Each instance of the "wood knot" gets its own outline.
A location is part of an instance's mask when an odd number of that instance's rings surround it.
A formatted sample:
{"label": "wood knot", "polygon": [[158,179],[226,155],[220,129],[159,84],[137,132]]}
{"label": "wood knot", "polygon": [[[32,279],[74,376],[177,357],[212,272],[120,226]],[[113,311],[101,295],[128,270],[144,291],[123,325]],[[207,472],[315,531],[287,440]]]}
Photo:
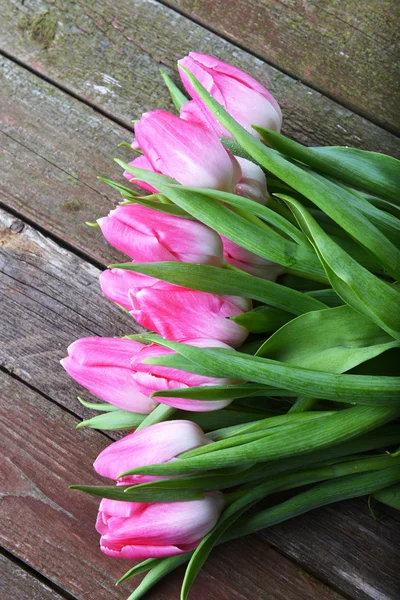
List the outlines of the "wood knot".
{"label": "wood knot", "polygon": [[17,234],[22,232],[25,226],[25,225],[21,220],[17,219],[13,221],[9,228],[12,232],[17,233]]}

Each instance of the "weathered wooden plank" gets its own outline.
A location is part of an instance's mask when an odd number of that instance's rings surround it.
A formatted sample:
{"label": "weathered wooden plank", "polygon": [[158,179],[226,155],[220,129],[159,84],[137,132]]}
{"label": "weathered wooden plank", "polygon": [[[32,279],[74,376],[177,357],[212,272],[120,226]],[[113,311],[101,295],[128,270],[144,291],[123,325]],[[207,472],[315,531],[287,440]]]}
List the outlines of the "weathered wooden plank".
{"label": "weathered wooden plank", "polygon": [[3,119],[0,136],[1,159],[0,198],[6,204],[100,262],[108,265],[113,260],[127,260],[106,242],[98,230],[88,227],[85,223],[107,214],[121,197],[96,178],[100,175],[122,180],[120,170],[111,159],[116,155],[128,161],[131,154],[129,150],[116,148],[120,141],[129,139],[129,133],[121,127],[9,60],[0,56],[0,67],[3,77],[0,93]]}
{"label": "weathered wooden plank", "polygon": [[[249,72],[270,88],[282,106],[285,117],[285,134],[310,145],[345,144],[393,154],[399,151],[395,137],[304,85],[175,12],[152,0],[121,0],[116,4],[111,0],[26,0],[23,4],[18,0],[1,0],[0,5],[7,25],[0,33],[0,48],[75,94],[87,100],[127,125],[145,110],[170,107],[167,92],[161,86],[158,68],[160,63],[169,69],[175,68],[176,60],[193,50],[212,54]],[[224,10],[228,4],[220,3]]]}
{"label": "weathered wooden plank", "polygon": [[[106,442],[101,434],[92,430],[74,432],[76,419],[52,403],[1,372],[0,379],[4,396],[1,404],[0,441],[5,457],[1,467],[1,491],[2,543],[4,547],[78,600],[93,598],[97,600],[123,600],[137,583],[130,580],[117,589],[113,582],[133,563],[103,556],[98,548],[98,536],[93,527],[99,500],[67,489],[68,484],[76,482],[99,483],[90,465]],[[259,538],[253,536],[218,549],[201,573],[192,594],[193,600],[252,600],[256,598],[262,600],[344,600],[341,596],[316,579],[300,571],[297,565],[279,554]],[[171,575],[147,597],[154,600],[171,600],[179,598],[182,571]]]}
{"label": "weathered wooden plank", "polygon": [[81,416],[94,414],[79,405],[75,395],[82,393],[82,388],[74,383],[59,364],[59,360],[66,355],[66,347],[77,338],[93,335],[113,336],[136,332],[141,330],[131,317],[103,297],[98,284],[99,270],[72,253],[64,249],[17,219],[0,211],[0,293],[3,319],[0,332],[1,350],[0,364],[53,399]]}
{"label": "weathered wooden plank", "polygon": [[267,0],[232,0],[228,2],[208,0],[167,0],[167,4],[210,29],[254,53],[259,57],[319,90],[375,122],[394,131],[400,132],[399,103],[399,82],[398,57],[400,49],[398,31],[394,25],[400,18],[400,4],[395,0],[386,0],[378,2],[374,0],[309,0],[302,2]]}
{"label": "weathered wooden plank", "polygon": [[[84,415],[85,411],[74,399],[82,390],[58,366],[58,359],[64,355],[66,346],[77,337],[95,334],[112,335],[121,334],[133,325],[129,318],[112,307],[102,298],[97,286],[97,269],[57,245],[21,222],[3,212],[0,219],[1,261],[2,281],[0,289],[4,317],[2,329],[2,365],[20,378],[77,414]],[[209,567],[210,579],[203,589],[200,585],[198,599],[216,594],[217,580],[226,595],[214,597],[234,599],[240,588],[248,586],[249,598],[263,598],[262,594],[277,594],[265,598],[304,598],[297,594],[298,574],[287,571],[286,562],[278,556],[266,556],[265,539],[271,539],[276,548],[306,567],[310,563],[313,572],[348,595],[364,600],[377,597],[363,593],[363,581],[376,590],[384,590],[387,598],[395,600],[394,590],[398,580],[392,578],[397,553],[390,549],[400,541],[400,524],[393,519],[376,523],[369,516],[364,505],[356,502],[341,508],[329,508],[328,518],[321,512],[321,525],[314,531],[315,515],[305,517],[302,526],[293,525],[294,537],[290,523],[265,533],[247,546],[241,541],[232,546],[232,555],[223,549],[217,550]],[[8,401],[18,413],[13,426],[20,431],[23,441],[30,444],[30,436],[39,436],[31,445],[42,452],[46,445],[46,433],[62,450],[62,466],[56,470],[57,490],[64,497],[66,483],[74,481],[93,483],[89,466],[105,440],[95,432],[59,432],[55,424],[59,422],[64,426],[73,427],[73,418],[29,391],[15,397],[4,388],[4,408],[8,419]],[[48,462],[44,461],[43,474],[36,463],[28,472],[48,482],[51,490],[53,483],[50,466],[55,455],[50,453]],[[375,547],[378,538],[385,535],[389,522],[391,532],[385,543],[385,558],[383,566]],[[44,410],[49,416],[47,420],[22,404],[25,396]],[[314,589],[314,582],[309,590],[312,598],[324,598],[322,591]],[[257,590],[257,571],[267,582]],[[226,571],[228,584],[219,575],[223,564]],[[284,597],[279,583],[283,579],[288,588]],[[21,456],[21,465],[30,452],[29,447]],[[248,556],[249,564],[240,562],[242,554]],[[94,509],[81,519],[93,519]],[[164,596],[170,600],[177,596],[173,586],[173,594]],[[64,507],[70,505],[69,497],[62,500]],[[86,550],[74,548],[84,558]],[[333,570],[332,566],[337,564],[344,573]],[[300,586],[301,593],[308,600],[305,589]],[[42,461],[42,457],[34,454],[32,459]],[[6,423],[8,435],[14,430]],[[347,557],[344,561],[338,559],[336,554]],[[94,543],[92,534],[87,543]],[[27,437],[25,427],[32,431]],[[44,519],[51,521],[47,512]],[[42,484],[35,480],[40,490]],[[323,565],[318,559],[324,557]]]}
{"label": "weathered wooden plank", "polygon": [[61,596],[47,585],[22,568],[2,554],[0,554],[0,590],[7,600],[25,600],[28,598],[31,600],[63,600],[63,597]]}

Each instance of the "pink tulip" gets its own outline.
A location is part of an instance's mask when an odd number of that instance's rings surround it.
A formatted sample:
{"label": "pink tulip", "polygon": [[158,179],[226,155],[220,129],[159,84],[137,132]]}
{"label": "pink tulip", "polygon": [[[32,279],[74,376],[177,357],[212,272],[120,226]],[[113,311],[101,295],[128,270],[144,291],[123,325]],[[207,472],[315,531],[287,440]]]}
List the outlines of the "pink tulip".
{"label": "pink tulip", "polygon": [[119,485],[130,485],[160,479],[159,477],[140,475],[133,475],[117,478],[120,473],[139,467],[154,464],[169,462],[181,453],[210,443],[210,439],[206,437],[200,427],[191,421],[183,420],[174,420],[155,424],[133,433],[129,434],[122,439],[113,443],[102,451],[94,463],[94,467],[97,473],[105,477],[116,480]]}
{"label": "pink tulip", "polygon": [[248,335],[248,331],[227,318],[250,310],[252,302],[242,297],[230,296],[221,296],[213,294],[189,289],[171,284],[157,279],[155,283],[145,282],[145,287],[130,288],[129,296],[133,309],[131,313],[138,323],[144,327],[161,335],[167,339],[181,341],[192,339],[210,338],[227,344],[233,347],[239,346]]}
{"label": "pink tulip", "polygon": [[284,269],[282,266],[262,258],[235,243],[223,236],[222,237],[224,248],[224,257],[226,262],[246,272],[261,278],[271,281],[276,281],[277,277],[283,273]]}
{"label": "pink tulip", "polygon": [[140,289],[146,286],[151,286],[158,282],[159,280],[134,272],[122,269],[110,269],[101,273],[99,279],[102,292],[108,299],[118,304],[128,311],[132,310],[132,303],[129,297],[130,289]]}
{"label": "pink tulip", "polygon": [[236,296],[221,296],[189,289],[130,271],[119,269],[114,269],[103,272],[100,276],[100,283],[103,294],[108,298],[130,311],[132,315],[141,326],[160,334],[167,339],[178,341],[207,338],[221,341],[233,347],[239,346],[248,335],[248,331],[227,318],[251,310],[252,304],[250,300]]}
{"label": "pink tulip", "polygon": [[[153,392],[175,389],[185,389],[198,386],[223,385],[234,383],[233,379],[208,377],[173,368],[144,363],[145,359],[173,354],[173,350],[153,344],[143,348],[132,361],[133,377],[137,386],[145,395],[150,396]],[[178,398],[160,397],[156,399],[161,403],[188,411],[200,412],[218,410],[223,408],[230,404],[232,400],[207,401]],[[198,339],[185,342],[189,345],[201,348],[210,347],[233,350],[230,346],[212,339]]]}
{"label": "pink tulip", "polygon": [[203,499],[184,502],[156,503],[137,503],[104,499],[101,502],[96,524],[97,531],[101,534],[100,547],[105,554],[115,557],[130,559],[141,559],[171,556],[186,552],[196,547],[201,540],[215,525],[223,508],[224,502],[223,494],[219,492],[205,493]]}
{"label": "pink tulip", "polygon": [[[200,82],[206,89],[227,111],[231,116],[256,137],[260,137],[251,126],[252,124],[266,128],[275,130],[279,132],[282,124],[282,116],[280,108],[273,95],[251,76],[240,70],[211,56],[192,52],[186,57],[178,61],[178,65],[187,68]],[[201,123],[216,132],[218,136],[226,137],[230,135],[218,122],[212,113],[201,101],[190,83],[186,74],[180,69],[181,79],[186,89],[197,104],[184,105],[181,114],[182,118],[194,123]]]}
{"label": "pink tulip", "polygon": [[[127,180],[144,189],[152,193],[159,193],[155,188],[143,181],[136,179],[133,174],[128,171],[124,171],[123,175]],[[130,166],[137,168],[154,172],[154,170],[149,160],[143,155],[141,155],[129,163]]]}
{"label": "pink tulip", "polygon": [[175,261],[207,264],[216,266],[220,266],[223,261],[223,251],[221,238],[215,231],[198,221],[166,214],[143,206],[139,204],[122,205],[110,212],[109,216],[101,218],[98,222],[105,237],[111,244],[137,262]]}
{"label": "pink tulip", "polygon": [[236,194],[253,200],[261,204],[266,205],[269,197],[267,186],[266,176],[260,167],[247,159],[236,157],[237,160],[241,168],[242,174],[240,181],[236,186]]}
{"label": "pink tulip", "polygon": [[68,356],[61,361],[62,365],[72,378],[81,385],[100,398],[122,409],[143,414],[148,414],[157,406],[157,402],[142,394],[138,389],[132,377],[131,360],[145,345],[129,339],[97,337],[80,338],[68,347]]}
{"label": "pink tulip", "polygon": [[184,185],[203,187],[226,191],[233,191],[241,175],[240,168],[235,158],[225,149],[215,133],[199,125],[187,122],[163,110],[156,110],[144,114],[135,126],[136,140],[154,171],[171,177]]}

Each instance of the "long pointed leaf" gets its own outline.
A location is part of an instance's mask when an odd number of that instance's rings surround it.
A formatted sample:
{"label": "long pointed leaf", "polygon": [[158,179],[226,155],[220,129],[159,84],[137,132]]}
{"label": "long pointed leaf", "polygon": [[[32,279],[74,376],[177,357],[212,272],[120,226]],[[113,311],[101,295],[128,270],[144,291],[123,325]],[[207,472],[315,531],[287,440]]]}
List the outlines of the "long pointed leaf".
{"label": "long pointed leaf", "polygon": [[182,67],[196,92],[206,105],[214,114],[219,122],[231,133],[236,140],[258,163],[308,198],[342,227],[369,252],[374,255],[379,263],[396,279],[400,279],[400,251],[360,211],[354,208],[354,195],[325,178],[309,172],[298,166],[288,161],[278,152],[265,146],[262,142],[254,137],[235,121],[190,72]]}
{"label": "long pointed leaf", "polygon": [[396,289],[371,273],[364,268],[352,258],[329,237],[316,222],[302,205],[292,198],[285,196],[284,198],[293,211],[301,226],[313,244],[318,254],[333,287],[339,296],[354,309],[368,317],[393,337],[400,339],[400,295]]}

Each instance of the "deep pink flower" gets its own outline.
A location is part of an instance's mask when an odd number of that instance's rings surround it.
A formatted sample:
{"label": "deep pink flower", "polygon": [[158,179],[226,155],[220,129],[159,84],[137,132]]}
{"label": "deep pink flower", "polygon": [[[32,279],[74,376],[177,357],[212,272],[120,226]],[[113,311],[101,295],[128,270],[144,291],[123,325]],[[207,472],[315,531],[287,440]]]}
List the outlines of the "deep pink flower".
{"label": "deep pink flower", "polygon": [[94,467],[97,473],[105,477],[116,480],[121,485],[130,485],[160,479],[160,477],[141,475],[130,475],[118,479],[118,474],[139,467],[148,465],[168,462],[183,452],[208,444],[210,440],[198,425],[190,421],[184,420],[174,420],[158,423],[129,434],[122,439],[113,443],[101,452],[94,463]]}
{"label": "deep pink flower", "polygon": [[104,499],[101,502],[96,524],[97,531],[101,534],[100,547],[105,554],[115,557],[130,559],[141,559],[171,556],[186,552],[196,547],[201,540],[215,525],[223,508],[224,502],[223,494],[219,492],[204,493],[204,499],[184,502],[156,503],[137,503]]}
{"label": "deep pink flower", "polygon": [[[144,114],[135,126],[136,140],[153,170],[173,178],[183,185],[211,188],[226,191],[233,191],[240,178],[241,173],[239,165],[235,158],[225,149],[215,133],[199,125],[188,122],[163,110],[156,110]],[[140,166],[136,161],[135,166]]]}
{"label": "deep pink flower", "polygon": [[[132,366],[134,373],[133,377],[138,388],[144,394],[150,396],[153,392],[174,389],[186,389],[190,387],[213,385],[225,385],[234,383],[234,379],[208,377],[173,368],[144,363],[145,359],[171,354],[175,351],[155,344],[144,347],[132,361]],[[184,410],[199,412],[218,410],[223,408],[230,404],[232,400],[207,401],[187,399],[176,397],[172,398],[162,397],[156,399],[162,403]],[[211,339],[198,339],[185,342],[189,345],[201,348],[210,347],[233,350],[230,346]]]}
{"label": "deep pink flower", "polygon": [[68,356],[61,361],[62,367],[81,385],[100,398],[122,409],[143,414],[148,414],[157,406],[157,402],[142,394],[138,389],[132,377],[131,362],[134,357],[144,346],[140,343],[129,339],[97,337],[80,338],[70,345],[68,349]]}
{"label": "deep pink flower", "polygon": [[224,246],[224,257],[227,262],[237,268],[261,278],[272,281],[276,281],[277,277],[284,272],[284,268],[282,266],[267,260],[245,249],[223,236],[221,236]]}
{"label": "deep pink flower", "polygon": [[189,289],[130,271],[119,269],[113,269],[103,272],[100,276],[100,283],[102,291],[106,297],[129,310],[138,323],[144,327],[161,335],[167,339],[178,341],[194,339],[212,339],[221,341],[233,347],[240,346],[247,336],[249,331],[227,318],[251,310],[252,304],[250,300],[237,296],[223,296]]}
{"label": "deep pink flower", "polygon": [[146,286],[151,286],[156,284],[159,280],[134,272],[122,269],[108,269],[100,274],[99,280],[102,292],[108,299],[118,304],[128,311],[132,310],[132,303],[129,297],[129,293],[131,289],[143,288]]}
{"label": "deep pink flower", "polygon": [[215,231],[198,221],[167,214],[146,207],[139,204],[122,205],[110,212],[109,216],[101,218],[98,222],[105,237],[111,244],[137,262],[175,261],[208,264],[220,267],[223,261],[223,250],[221,238]]}
{"label": "deep pink flower", "polygon": [[[229,114],[251,133],[257,137],[260,137],[251,126],[252,124],[274,130],[280,131],[282,120],[282,114],[279,106],[272,94],[267,90],[255,79],[241,70],[208,55],[192,52],[186,57],[178,61],[178,65],[187,68],[200,82],[213,97],[226,109]],[[214,131],[221,137],[230,137],[229,133],[221,126],[208,108],[203,104],[194,90],[185,73],[180,69],[181,79],[187,91],[194,100],[195,104],[191,102],[183,106],[181,113],[182,118],[197,124],[202,123]]]}

